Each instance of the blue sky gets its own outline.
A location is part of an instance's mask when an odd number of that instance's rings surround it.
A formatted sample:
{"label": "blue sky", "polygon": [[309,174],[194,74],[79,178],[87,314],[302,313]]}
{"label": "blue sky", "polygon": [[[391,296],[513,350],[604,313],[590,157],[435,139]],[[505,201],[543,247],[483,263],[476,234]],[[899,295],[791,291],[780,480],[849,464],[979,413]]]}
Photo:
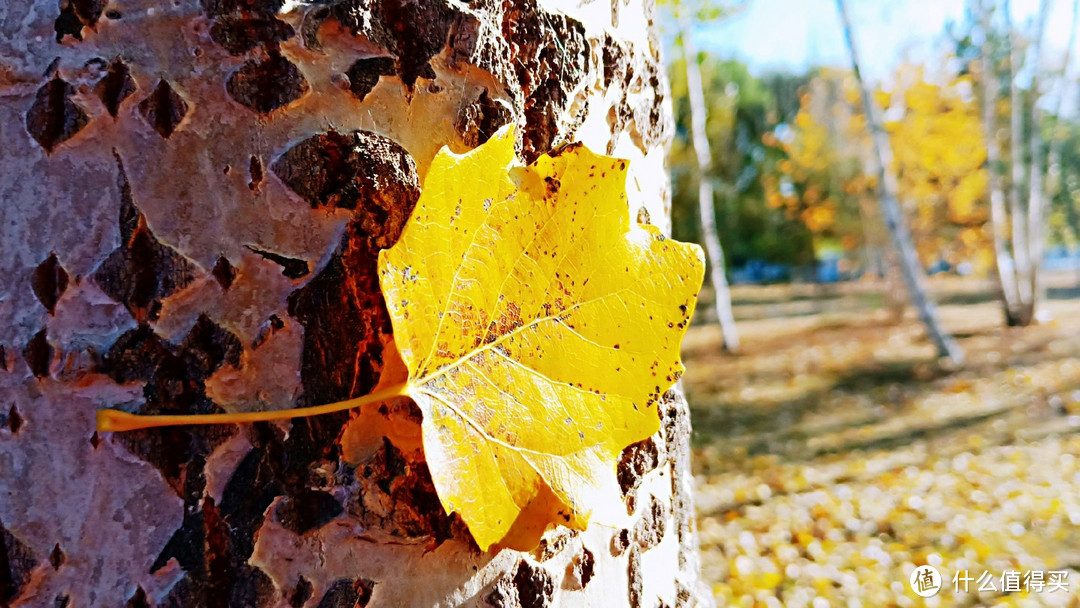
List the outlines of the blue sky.
{"label": "blue sky", "polygon": [[[846,66],[848,62],[834,0],[748,0],[748,5],[740,13],[714,25],[704,26],[698,32],[698,46],[726,58],[737,58],[749,64],[756,74],[773,69],[803,70],[809,65]],[[941,55],[935,52],[935,45],[940,45],[947,21],[962,19],[965,0],[847,0],[855,28],[855,36],[868,78],[883,79],[902,61],[923,62]],[[1056,64],[1068,40],[1072,0],[1051,0],[1051,12],[1048,20],[1045,59]],[[1037,9],[1038,0],[1012,0],[1014,20],[1023,25]]]}

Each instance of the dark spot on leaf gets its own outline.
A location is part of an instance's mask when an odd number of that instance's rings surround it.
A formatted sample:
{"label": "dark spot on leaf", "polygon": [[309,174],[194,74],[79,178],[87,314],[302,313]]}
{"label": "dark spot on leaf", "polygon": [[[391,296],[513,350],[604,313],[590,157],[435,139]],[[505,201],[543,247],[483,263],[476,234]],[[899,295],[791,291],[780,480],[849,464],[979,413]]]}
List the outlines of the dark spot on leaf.
{"label": "dark spot on leaf", "polygon": [[101,369],[115,381],[119,383],[150,379],[161,364],[172,355],[168,344],[157,335],[147,324],[124,333],[114,342],[103,358]]}

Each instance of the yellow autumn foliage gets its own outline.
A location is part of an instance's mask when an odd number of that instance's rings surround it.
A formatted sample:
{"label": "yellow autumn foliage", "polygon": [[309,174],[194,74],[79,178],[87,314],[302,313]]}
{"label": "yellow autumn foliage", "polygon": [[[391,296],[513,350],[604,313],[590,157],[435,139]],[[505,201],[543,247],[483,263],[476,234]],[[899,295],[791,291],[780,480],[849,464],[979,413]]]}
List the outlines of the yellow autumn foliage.
{"label": "yellow autumn foliage", "polygon": [[518,549],[532,549],[550,523],[581,529],[597,514],[625,513],[615,475],[619,455],[625,446],[648,437],[658,430],[657,400],[681,376],[680,343],[693,311],[705,268],[700,248],[665,238],[655,227],[631,222],[626,196],[627,162],[571,145],[524,168],[515,162],[513,130],[505,129],[482,146],[462,156],[443,150],[432,162],[421,197],[399,241],[379,256],[380,281],[393,324],[395,341],[409,376],[406,392],[422,410],[423,450],[439,499],[448,512],[458,512],[482,550],[496,543]]}

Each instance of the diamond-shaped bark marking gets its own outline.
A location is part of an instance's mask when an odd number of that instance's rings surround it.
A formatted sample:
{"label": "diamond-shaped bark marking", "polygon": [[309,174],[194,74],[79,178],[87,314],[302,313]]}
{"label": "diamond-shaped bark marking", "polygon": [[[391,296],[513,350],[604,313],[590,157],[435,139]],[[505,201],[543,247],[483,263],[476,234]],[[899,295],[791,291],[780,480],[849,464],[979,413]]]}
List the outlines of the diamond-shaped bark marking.
{"label": "diamond-shaped bark marking", "polygon": [[125,306],[140,323],[153,319],[156,313],[157,303],[163,298],[188,285],[195,277],[196,265],[172,248],[159,242],[148,227],[145,217],[133,203],[130,187],[122,164],[117,157],[119,174],[118,181],[121,193],[121,207],[119,216],[121,243],[96,270],[92,277],[105,293]]}
{"label": "diamond-shaped bark marking", "polygon": [[85,127],[89,120],[87,113],[70,98],[76,91],[72,85],[58,76],[54,77],[37,91],[34,102],[27,113],[26,122],[27,129],[31,136],[49,153],[59,144],[69,139]]}
{"label": "diamond-shaped bark marking", "polygon": [[135,92],[136,84],[131,75],[130,68],[120,57],[116,57],[108,66],[106,74],[96,84],[94,90],[105,106],[111,116],[117,117],[120,104]]}
{"label": "diamond-shaped bark marking", "polygon": [[51,253],[49,257],[36,268],[31,279],[31,286],[36,296],[39,300],[51,314],[55,314],[55,306],[68,285],[69,277],[67,273],[60,263],[55,253]]}
{"label": "diamond-shaped bark marking", "polygon": [[298,67],[276,52],[261,60],[249,60],[230,76],[226,85],[226,90],[235,101],[259,113],[268,113],[298,99],[308,92],[310,87]]}
{"label": "diamond-shaped bark marking", "polygon": [[164,138],[170,137],[175,131],[188,112],[189,105],[172,87],[166,80],[161,79],[152,94],[139,103],[139,111],[155,131]]}
{"label": "diamond-shaped bark marking", "polygon": [[43,328],[32,337],[23,350],[23,355],[31,371],[35,377],[42,378],[46,377],[50,375],[50,367],[54,353],[54,349],[47,339],[47,331]]}
{"label": "diamond-shaped bark marking", "polygon": [[29,546],[16,537],[4,527],[0,521],[0,605],[6,606],[20,594],[30,579],[31,572],[37,565],[38,560],[33,555]]}
{"label": "diamond-shaped bark marking", "polygon": [[239,367],[243,346],[236,335],[212,321],[207,315],[202,314],[178,347],[188,369],[188,373],[191,378],[205,379],[224,364]]}
{"label": "diamond-shaped bark marking", "polygon": [[227,290],[235,279],[238,273],[237,269],[233,266],[225,256],[221,255],[216,262],[212,270],[212,274],[221,286],[222,288]]}

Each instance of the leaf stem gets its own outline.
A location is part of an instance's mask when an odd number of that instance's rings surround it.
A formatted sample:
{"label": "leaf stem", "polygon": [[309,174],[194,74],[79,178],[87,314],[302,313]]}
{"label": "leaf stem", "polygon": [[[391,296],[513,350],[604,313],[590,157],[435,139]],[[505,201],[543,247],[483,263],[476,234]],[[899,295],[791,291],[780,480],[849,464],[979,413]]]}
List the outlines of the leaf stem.
{"label": "leaf stem", "polygon": [[390,386],[375,392],[351,399],[319,406],[266,411],[208,414],[158,415],[150,414],[146,415],[134,414],[113,409],[104,409],[97,412],[96,427],[98,432],[118,432],[157,427],[259,422],[320,415],[342,411],[384,401],[390,398],[409,395],[411,387],[408,382]]}

